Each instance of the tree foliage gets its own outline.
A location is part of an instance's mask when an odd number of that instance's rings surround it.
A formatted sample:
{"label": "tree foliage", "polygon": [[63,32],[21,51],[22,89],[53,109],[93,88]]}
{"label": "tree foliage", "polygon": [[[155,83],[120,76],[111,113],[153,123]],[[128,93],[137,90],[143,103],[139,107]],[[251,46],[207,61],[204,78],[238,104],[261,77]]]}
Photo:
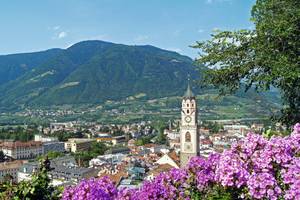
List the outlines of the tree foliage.
{"label": "tree foliage", "polygon": [[5,155],[3,151],[1,149],[0,152],[0,162],[4,162],[5,158]]}
{"label": "tree foliage", "polygon": [[281,114],[277,119],[285,124],[290,125],[300,121],[300,61],[299,57],[300,53],[300,1],[296,0],[257,0],[252,9],[251,15],[255,26],[254,30],[217,31],[212,34],[211,40],[197,43],[194,47],[201,49],[200,56],[197,60],[198,63],[205,64],[209,67],[205,74],[204,79],[204,84],[212,84],[219,87],[221,94],[231,93],[236,91],[240,88],[245,88],[246,92],[249,88],[253,87],[258,91],[263,91],[268,90],[274,87],[280,89],[283,102],[283,106]]}
{"label": "tree foliage", "polygon": [[84,136],[82,132],[78,131],[74,133],[75,132],[69,132],[62,130],[63,131],[58,131],[51,135],[53,135],[53,136],[58,138],[59,141],[63,141],[64,142],[68,140],[70,138],[83,138]]}
{"label": "tree foliage", "polygon": [[168,127],[166,123],[167,122],[161,121],[157,121],[152,124],[154,128],[158,133],[156,139],[156,143],[161,144],[166,144],[167,140],[167,138],[165,134],[164,135],[164,130]]}
{"label": "tree foliage", "polygon": [[16,127],[18,128],[0,129],[0,139],[7,140],[25,141],[28,141],[33,139],[35,134],[39,133],[38,132],[38,130],[33,128],[34,129],[25,129],[21,127]]}
{"label": "tree foliage", "polygon": [[36,160],[41,160],[47,158],[51,160],[52,159],[53,159],[64,156],[65,154],[61,152],[53,151],[49,151],[46,155],[42,155],[37,157]]}
{"label": "tree foliage", "polygon": [[77,152],[72,155],[74,155],[76,160],[79,165],[79,166],[83,166],[88,167],[89,165],[89,161],[94,158],[100,155],[103,155],[108,148],[105,143],[97,142],[93,142],[88,150],[89,151],[83,151]]}
{"label": "tree foliage", "polygon": [[207,121],[208,122],[204,122],[202,126],[209,129],[213,135],[214,134],[219,133],[220,130],[224,128],[222,125],[215,122],[211,122]]}
{"label": "tree foliage", "polygon": [[29,200],[33,199],[46,200],[58,200],[62,189],[51,186],[50,182],[50,178],[48,177],[46,168],[42,165],[41,166],[41,170],[32,176],[32,177],[31,181],[23,181],[15,185],[10,182],[11,183],[6,183],[1,186],[0,191],[0,199],[7,200]]}

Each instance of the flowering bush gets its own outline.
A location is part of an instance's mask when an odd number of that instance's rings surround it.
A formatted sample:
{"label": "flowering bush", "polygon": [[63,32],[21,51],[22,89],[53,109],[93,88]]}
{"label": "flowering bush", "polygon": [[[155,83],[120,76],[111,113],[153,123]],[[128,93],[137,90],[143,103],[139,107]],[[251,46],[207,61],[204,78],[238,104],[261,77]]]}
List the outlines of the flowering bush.
{"label": "flowering bush", "polygon": [[160,199],[234,199],[300,199],[300,124],[296,124],[293,131],[290,136],[284,137],[273,137],[268,140],[259,135],[249,133],[247,137],[233,145],[229,150],[225,150],[222,154],[211,154],[208,158],[198,157],[193,157],[184,169],[173,169],[166,173],[162,173],[151,181],[147,181],[138,189],[123,189],[118,191],[114,186],[112,182],[107,178],[86,180],[73,187],[66,188],[63,194],[63,200],[83,199],[106,200],[136,200],[141,199],[145,200]]}
{"label": "flowering bush", "polygon": [[83,200],[97,199],[106,200],[114,199],[115,198],[117,194],[117,190],[114,185],[113,182],[106,177],[104,177],[100,179],[95,179],[85,180],[81,181],[76,187],[67,187],[64,191],[62,199]]}

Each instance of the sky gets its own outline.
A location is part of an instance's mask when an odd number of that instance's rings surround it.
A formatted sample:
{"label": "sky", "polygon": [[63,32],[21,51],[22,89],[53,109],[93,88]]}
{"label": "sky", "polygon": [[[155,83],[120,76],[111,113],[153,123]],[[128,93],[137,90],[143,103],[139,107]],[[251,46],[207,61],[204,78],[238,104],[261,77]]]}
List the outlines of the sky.
{"label": "sky", "polygon": [[28,0],[24,1],[11,0],[0,2],[0,55],[27,52],[31,52],[44,50],[52,48],[66,48],[80,41],[89,40],[100,40],[131,45],[151,45],[170,50],[195,58],[198,54],[197,50],[190,47],[197,41],[201,41],[209,39],[211,34],[215,29],[226,30],[235,30],[245,28],[253,28],[253,24],[250,21],[250,12],[255,0]]}

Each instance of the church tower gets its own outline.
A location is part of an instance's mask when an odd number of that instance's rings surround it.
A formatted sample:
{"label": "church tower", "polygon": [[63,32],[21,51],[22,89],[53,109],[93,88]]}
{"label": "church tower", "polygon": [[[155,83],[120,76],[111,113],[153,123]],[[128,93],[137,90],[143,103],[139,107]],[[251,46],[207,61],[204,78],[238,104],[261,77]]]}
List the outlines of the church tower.
{"label": "church tower", "polygon": [[188,83],[188,87],[182,101],[181,117],[180,138],[180,163],[181,167],[184,167],[188,162],[190,158],[199,155],[199,143],[198,128],[197,117],[198,113],[197,110],[196,99],[191,89],[189,84]]}

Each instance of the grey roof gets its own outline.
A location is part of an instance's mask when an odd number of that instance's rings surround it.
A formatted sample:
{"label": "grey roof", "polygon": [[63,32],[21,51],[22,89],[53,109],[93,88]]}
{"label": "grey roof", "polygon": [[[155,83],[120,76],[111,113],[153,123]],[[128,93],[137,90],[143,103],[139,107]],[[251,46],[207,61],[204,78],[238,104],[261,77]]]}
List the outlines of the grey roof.
{"label": "grey roof", "polygon": [[[74,157],[70,156],[66,156],[62,157],[56,158],[50,161],[51,163],[51,167],[54,170],[50,171],[50,174],[61,173],[63,173],[67,174],[71,176],[81,176],[86,173],[93,171],[95,169],[89,168],[84,168],[76,166],[76,163]],[[37,162],[32,162],[30,163],[26,163],[19,168],[20,173],[21,172],[24,172],[24,168],[26,168],[26,173],[30,173],[29,174],[33,173],[34,170],[38,170],[39,168],[39,163]]]}
{"label": "grey roof", "polygon": [[53,174],[58,173],[60,173],[67,174],[71,176],[82,176],[83,174],[96,170],[92,168],[73,167],[59,166],[55,166],[54,170],[49,172]]}
{"label": "grey roof", "polygon": [[118,148],[113,148],[106,151],[105,154],[118,154],[116,153],[128,154],[130,151],[131,150],[127,147],[116,147]]}
{"label": "grey roof", "polygon": [[133,167],[128,169],[129,174],[134,174],[139,173],[144,174],[145,172],[145,168],[139,167]]}
{"label": "grey roof", "polygon": [[195,97],[192,91],[189,83],[188,82],[188,86],[184,96],[184,98],[194,98]]}

